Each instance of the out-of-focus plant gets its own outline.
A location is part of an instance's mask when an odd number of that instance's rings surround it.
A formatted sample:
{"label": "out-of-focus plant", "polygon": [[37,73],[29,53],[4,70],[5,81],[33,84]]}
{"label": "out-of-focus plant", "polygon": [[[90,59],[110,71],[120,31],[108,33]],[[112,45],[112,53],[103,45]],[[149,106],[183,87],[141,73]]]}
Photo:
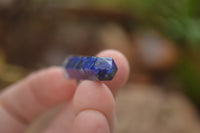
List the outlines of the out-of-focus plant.
{"label": "out-of-focus plant", "polygon": [[[170,37],[180,42],[192,47],[196,46],[200,47],[200,7],[199,9],[200,1],[198,0],[182,0],[178,1],[170,0],[125,0],[100,0],[102,1],[94,0],[87,0],[83,2],[84,1],[78,0],[68,0],[70,1],[65,1],[66,7],[70,6],[71,7],[84,7],[96,9],[97,8],[102,9],[107,9],[121,11],[125,11],[137,17],[135,18],[142,19],[138,21],[143,22],[142,26],[147,25],[151,27],[157,28]],[[59,1],[64,4],[63,0]],[[43,1],[45,0],[41,0],[39,1]],[[53,0],[48,0],[51,1]],[[69,5],[74,5],[72,6]]]}
{"label": "out-of-focus plant", "polygon": [[143,23],[160,29],[161,30],[166,34],[172,38],[179,41],[183,42],[193,47],[194,45],[198,45],[200,48],[200,14],[199,16],[200,11],[199,4],[200,6],[200,1],[198,0],[182,0],[178,1],[170,0],[161,0],[163,1],[157,0],[123,0],[125,1],[117,0],[103,0],[99,1],[95,1],[91,2],[101,6],[104,5],[104,7],[112,7],[113,9],[124,10],[129,12],[138,17],[136,18],[141,18]]}
{"label": "out-of-focus plant", "polygon": [[175,73],[177,73],[182,82],[183,82],[184,88],[185,93],[189,95],[195,102],[196,103],[199,105],[200,103],[200,73],[199,67],[192,61],[188,58],[186,56],[186,58],[181,61],[180,60],[180,65]]}

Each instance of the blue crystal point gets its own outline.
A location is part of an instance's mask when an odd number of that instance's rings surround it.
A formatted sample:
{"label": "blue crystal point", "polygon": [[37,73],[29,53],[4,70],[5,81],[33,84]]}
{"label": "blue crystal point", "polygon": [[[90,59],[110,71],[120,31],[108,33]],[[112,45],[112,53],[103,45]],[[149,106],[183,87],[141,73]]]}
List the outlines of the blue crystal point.
{"label": "blue crystal point", "polygon": [[93,80],[98,80],[103,81],[112,80],[114,77],[118,69],[112,57],[93,57],[83,56],[70,56],[70,57],[66,59],[64,63],[64,67],[66,75],[67,78],[71,79],[84,80],[82,79]]}

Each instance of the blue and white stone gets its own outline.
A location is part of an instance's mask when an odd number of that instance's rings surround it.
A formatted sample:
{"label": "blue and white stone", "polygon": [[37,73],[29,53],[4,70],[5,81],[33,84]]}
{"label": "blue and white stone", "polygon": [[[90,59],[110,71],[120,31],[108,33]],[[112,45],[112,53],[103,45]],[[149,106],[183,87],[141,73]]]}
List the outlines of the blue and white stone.
{"label": "blue and white stone", "polygon": [[87,80],[98,80],[103,81],[112,80],[114,77],[118,69],[112,57],[99,57],[77,56],[71,56],[65,60],[64,65],[65,72],[68,79]]}

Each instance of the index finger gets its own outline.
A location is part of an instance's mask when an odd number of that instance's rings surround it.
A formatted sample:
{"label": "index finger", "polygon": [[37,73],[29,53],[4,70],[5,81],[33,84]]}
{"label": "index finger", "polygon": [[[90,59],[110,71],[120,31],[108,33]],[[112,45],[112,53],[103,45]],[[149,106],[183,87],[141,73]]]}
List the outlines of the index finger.
{"label": "index finger", "polygon": [[[71,99],[74,93],[76,86],[76,85],[75,81],[71,80],[66,80],[63,73],[63,69],[59,67],[53,67],[48,69],[42,70],[33,74],[29,76],[25,79],[14,85],[6,89],[0,96],[0,112],[5,112],[0,114],[0,133],[2,130],[7,132],[7,133],[11,132],[10,130],[20,128],[19,123],[25,125],[22,127],[27,127],[30,122],[35,119],[38,115],[52,107],[57,105],[63,102],[67,101]],[[2,127],[2,125],[9,125],[9,127],[7,126]],[[5,122],[4,120],[6,120],[6,124]],[[7,115],[2,115],[5,114]]]}

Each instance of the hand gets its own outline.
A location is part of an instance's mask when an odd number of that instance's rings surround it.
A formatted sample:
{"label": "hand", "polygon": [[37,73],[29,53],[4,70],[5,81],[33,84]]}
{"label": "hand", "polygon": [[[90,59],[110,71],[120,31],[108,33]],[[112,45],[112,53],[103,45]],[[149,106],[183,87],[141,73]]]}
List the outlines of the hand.
{"label": "hand", "polygon": [[125,57],[120,53],[116,51],[112,50],[107,50],[102,52],[97,56],[108,56],[113,57],[118,67],[118,71],[115,77],[112,81],[106,82],[88,81],[86,80],[77,85],[77,83],[73,80],[68,80],[63,76],[63,72],[62,68],[56,67],[51,68],[34,73],[29,76],[25,79],[9,87],[2,92],[0,96],[0,133],[20,133],[24,132],[30,123],[38,116],[42,113],[55,106],[61,103],[65,102],[66,104],[62,111],[59,113],[44,132],[45,133],[114,133],[115,111],[115,102],[114,98],[118,90],[124,85],[127,80],[129,73],[129,66],[127,61]]}

